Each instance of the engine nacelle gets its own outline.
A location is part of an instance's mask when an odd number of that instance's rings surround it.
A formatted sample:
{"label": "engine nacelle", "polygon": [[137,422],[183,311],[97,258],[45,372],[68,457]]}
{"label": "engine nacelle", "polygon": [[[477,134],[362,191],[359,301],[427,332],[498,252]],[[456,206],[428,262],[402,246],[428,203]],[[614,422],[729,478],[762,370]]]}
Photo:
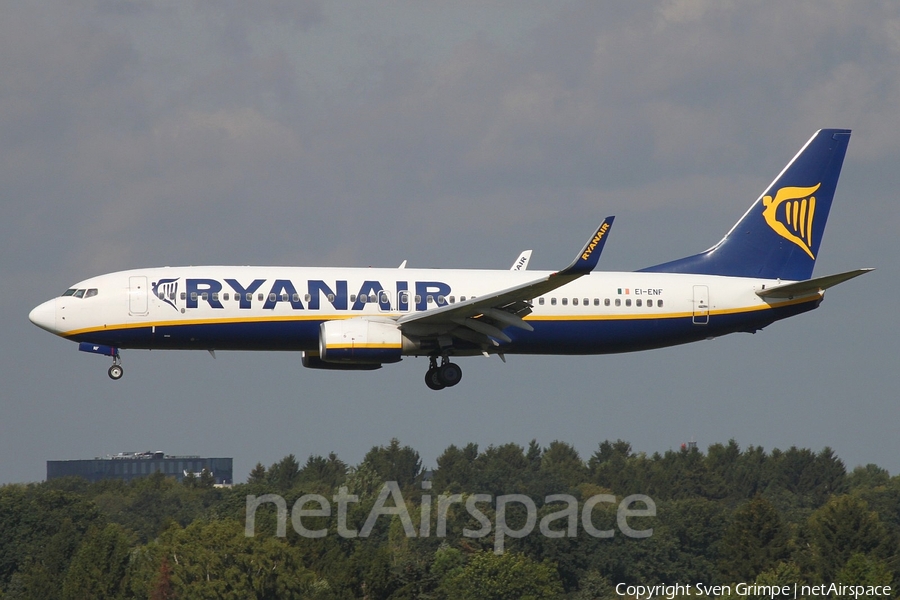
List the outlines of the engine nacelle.
{"label": "engine nacelle", "polygon": [[367,363],[363,364],[345,363],[331,363],[323,361],[319,356],[314,353],[303,351],[301,358],[302,365],[307,368],[327,370],[362,371],[378,370],[383,366],[380,364],[373,364]]}
{"label": "engine nacelle", "polygon": [[394,321],[377,321],[366,318],[350,318],[352,319],[326,321],[320,325],[319,348],[319,358],[327,363],[362,364],[377,364],[398,362],[402,359],[403,343],[403,335]]}

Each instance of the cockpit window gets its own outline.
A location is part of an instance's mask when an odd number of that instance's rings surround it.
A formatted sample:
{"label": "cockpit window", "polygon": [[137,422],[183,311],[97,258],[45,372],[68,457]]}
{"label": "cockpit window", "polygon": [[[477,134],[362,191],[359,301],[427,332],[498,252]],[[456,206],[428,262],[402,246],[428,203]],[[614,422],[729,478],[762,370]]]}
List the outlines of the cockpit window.
{"label": "cockpit window", "polygon": [[65,291],[62,295],[63,297],[86,298],[90,298],[98,295],[100,291],[96,288],[84,289],[77,289],[73,288]]}

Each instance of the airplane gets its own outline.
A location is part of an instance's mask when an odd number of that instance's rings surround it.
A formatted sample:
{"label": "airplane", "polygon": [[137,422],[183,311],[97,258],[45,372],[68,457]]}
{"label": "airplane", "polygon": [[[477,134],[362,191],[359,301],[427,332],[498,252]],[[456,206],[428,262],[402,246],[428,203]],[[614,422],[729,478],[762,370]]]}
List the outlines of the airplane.
{"label": "airplane", "polygon": [[428,357],[425,384],[434,391],[454,386],[462,379],[462,370],[450,357],[505,355],[588,355],[640,351],[708,339],[736,332],[755,332],[774,322],[818,308],[828,288],[873,270],[865,268],[823,277],[811,278],[851,132],[843,129],[819,129],[721,240],[705,252],[631,272],[594,271],[615,218],[606,217],[571,263],[560,271],[528,271],[531,249],[522,253],[509,270],[411,269],[403,262],[398,269],[211,266],[149,268],[117,272],[87,279],[33,309],[28,317],[36,326],[79,344],[79,350],[113,357],[108,376],[115,381],[123,377],[120,349],[169,349],[222,350],[300,351],[303,366],[316,369],[373,370],[411,355]]}

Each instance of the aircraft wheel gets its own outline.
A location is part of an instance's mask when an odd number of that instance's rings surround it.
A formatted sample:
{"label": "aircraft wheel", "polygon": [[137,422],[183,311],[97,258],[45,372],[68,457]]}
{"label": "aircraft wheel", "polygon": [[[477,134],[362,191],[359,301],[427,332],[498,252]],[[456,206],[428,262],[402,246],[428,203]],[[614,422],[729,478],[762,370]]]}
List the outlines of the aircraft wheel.
{"label": "aircraft wheel", "polygon": [[446,387],[451,387],[459,383],[462,377],[461,369],[457,364],[448,362],[440,366],[438,369],[437,379]]}
{"label": "aircraft wheel", "polygon": [[114,365],[109,368],[108,373],[109,377],[114,380],[118,380],[122,377],[124,372],[122,367],[119,365]]}
{"label": "aircraft wheel", "polygon": [[425,382],[428,388],[434,390],[440,390],[447,386],[440,381],[439,374],[439,370],[436,368],[430,368],[426,373],[425,378]]}

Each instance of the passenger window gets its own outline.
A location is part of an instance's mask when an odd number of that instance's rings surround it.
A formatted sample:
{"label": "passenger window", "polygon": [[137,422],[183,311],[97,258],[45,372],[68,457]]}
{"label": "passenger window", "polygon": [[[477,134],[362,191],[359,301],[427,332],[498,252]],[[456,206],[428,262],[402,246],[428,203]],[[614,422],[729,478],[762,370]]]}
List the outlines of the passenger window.
{"label": "passenger window", "polygon": [[300,297],[299,293],[294,293],[292,296],[293,303],[294,302],[298,302],[300,301]]}
{"label": "passenger window", "polygon": [[309,295],[308,293],[304,295],[304,301],[308,303],[310,300],[311,299],[310,294]]}
{"label": "passenger window", "polygon": [[586,306],[590,305],[589,304],[589,300],[588,298],[584,298],[583,300],[583,304]]}
{"label": "passenger window", "polygon": [[564,306],[568,305],[568,298],[565,297],[561,299],[562,305]]}
{"label": "passenger window", "polygon": [[213,294],[212,292],[212,300],[214,301],[218,301],[218,292],[214,292]]}
{"label": "passenger window", "polygon": [[181,300],[186,300],[186,292],[181,292],[180,296]]}
{"label": "passenger window", "polygon": [[224,301],[228,301],[230,298],[230,293],[228,292],[224,292],[223,295],[223,299]]}
{"label": "passenger window", "polygon": [[204,301],[208,301],[209,296],[208,293],[209,292],[203,292],[201,295],[201,299]]}
{"label": "passenger window", "polygon": [[415,295],[415,303],[418,304],[421,302],[421,295],[417,295],[419,294]]}
{"label": "passenger window", "polygon": [[402,291],[399,295],[399,299],[400,303],[404,304],[408,304],[409,300],[409,293],[406,291]]}
{"label": "passenger window", "polygon": [[545,303],[545,298],[541,297],[538,300],[539,305],[544,305]]}
{"label": "passenger window", "polygon": [[615,300],[615,306],[617,307],[621,306],[621,299],[617,298]]}
{"label": "passenger window", "polygon": [[[328,294],[327,297],[328,301],[332,303],[333,303],[335,299],[335,295],[333,294]],[[308,294],[307,296],[307,302],[308,300]]]}
{"label": "passenger window", "polygon": [[433,303],[434,301],[434,299],[432,295],[427,295],[427,300],[425,301],[429,304]]}
{"label": "passenger window", "polygon": [[640,299],[636,299],[636,305],[637,307],[641,307],[642,305],[642,300]]}
{"label": "passenger window", "polygon": [[461,296],[460,299],[461,302],[464,302],[466,300],[466,296]]}
{"label": "passenger window", "polygon": [[263,301],[264,297],[264,294],[262,293],[258,293],[257,298],[258,296],[258,301]]}
{"label": "passenger window", "polygon": [[630,307],[632,303],[631,300],[632,299],[626,299],[625,302],[626,307]]}
{"label": "passenger window", "polygon": [[604,299],[604,306],[610,306],[610,300],[611,299],[608,298]]}
{"label": "passenger window", "polygon": [[197,301],[198,297],[198,296],[197,292],[192,292],[191,295],[191,301]]}
{"label": "passenger window", "polygon": [[[599,306],[600,304],[600,299],[598,298],[594,298],[594,306]],[[607,300],[607,304],[608,306],[608,302]]]}
{"label": "passenger window", "polygon": [[277,297],[275,293],[270,293],[268,298],[270,302],[275,302],[277,299]]}
{"label": "passenger window", "polygon": [[557,304],[557,300],[554,296],[554,298],[551,298],[551,305],[555,306]]}
{"label": "passenger window", "polygon": [[359,296],[359,302],[364,304],[368,302],[368,296],[364,294],[363,294]]}
{"label": "passenger window", "polygon": [[377,302],[376,295],[374,294],[372,294],[368,296],[368,299],[370,303],[374,303]]}
{"label": "passenger window", "polygon": [[455,304],[455,296],[451,296],[453,295],[449,296],[449,303],[451,304]]}
{"label": "passenger window", "polygon": [[356,302],[356,298],[357,298],[355,294],[351,294],[349,299],[351,303],[352,302]]}
{"label": "passenger window", "polygon": [[662,299],[658,299],[657,302],[657,307],[662,307],[663,305],[663,301]]}
{"label": "passenger window", "polygon": [[245,300],[248,302],[251,302],[252,300],[252,293],[247,292],[245,296]]}
{"label": "passenger window", "polygon": [[439,306],[446,304],[446,299],[443,295],[439,295],[437,299],[437,302]]}
{"label": "passenger window", "polygon": [[577,298],[573,298],[573,305],[577,306],[579,303],[579,299]]}
{"label": "passenger window", "polygon": [[380,297],[381,295],[381,303],[384,304],[388,304],[390,300],[389,301],[389,296],[387,292],[381,292]]}

